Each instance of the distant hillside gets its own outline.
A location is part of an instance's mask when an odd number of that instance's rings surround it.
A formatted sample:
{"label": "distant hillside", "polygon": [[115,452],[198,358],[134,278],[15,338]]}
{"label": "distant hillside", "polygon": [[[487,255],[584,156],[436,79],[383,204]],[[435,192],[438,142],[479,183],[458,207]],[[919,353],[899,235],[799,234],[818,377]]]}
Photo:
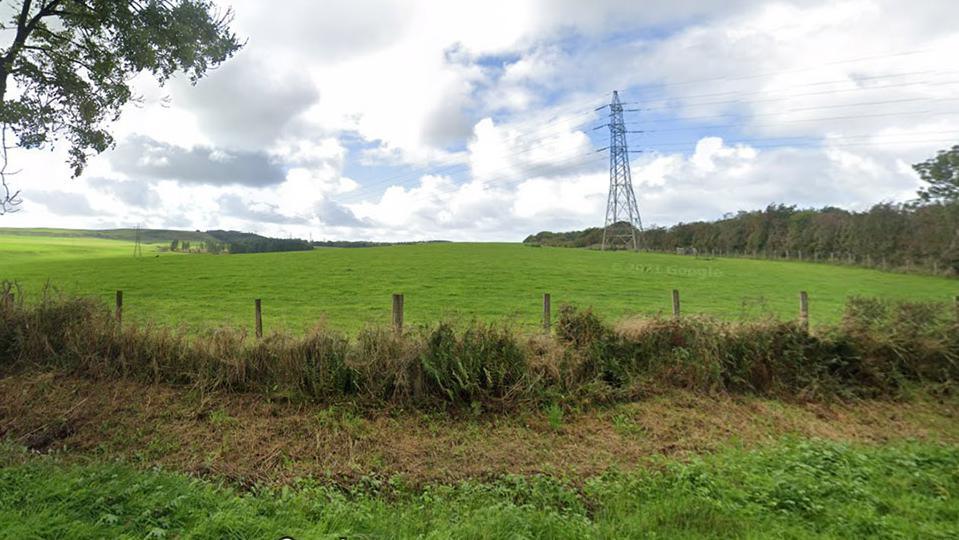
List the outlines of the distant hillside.
{"label": "distant hillside", "polygon": [[[313,249],[308,241],[296,239],[279,239],[262,236],[257,234],[234,231],[216,230],[203,232],[199,231],[152,229],[141,229],[139,233],[141,242],[147,244],[162,244],[165,250],[220,253],[225,248],[231,253],[276,252],[283,251],[299,251]],[[1,235],[99,238],[132,242],[136,240],[137,230],[132,228],[97,230],[41,228],[0,228]]]}
{"label": "distant hillside", "polygon": [[[523,242],[524,244],[559,247],[598,248],[602,245],[603,232],[603,228],[597,227],[577,231],[559,232],[542,231],[536,234],[528,236]],[[620,223],[616,226],[623,227],[628,227],[627,223]]]}
{"label": "distant hillside", "polygon": [[234,231],[212,230],[206,232],[217,241],[227,244],[230,252],[235,254],[244,253],[274,252],[287,251],[306,251],[314,249],[309,241],[298,239],[281,239],[265,237],[257,234]]}
{"label": "distant hillside", "polygon": [[315,247],[354,248],[377,247],[400,245],[413,245],[424,244],[447,243],[451,241],[445,240],[432,240],[418,241],[396,242],[353,241],[341,241],[313,241],[312,244]]}
{"label": "distant hillside", "polygon": [[[180,252],[202,252],[219,253],[226,251],[237,254],[243,253],[294,251],[304,251],[319,247],[355,248],[438,243],[449,242],[445,240],[434,240],[399,242],[352,241],[344,240],[322,241],[309,241],[301,239],[289,239],[273,238],[257,234],[230,230],[190,231],[185,230],[140,229],[141,242],[148,244],[165,244],[164,249]],[[100,238],[133,242],[136,237],[136,229],[131,228],[98,230],[43,228],[0,228],[0,235]]]}
{"label": "distant hillside", "polygon": [[[84,237],[120,240],[134,242],[136,237],[136,230],[131,228],[96,230],[45,228],[0,228],[0,234],[7,235],[69,237]],[[169,230],[159,229],[141,229],[140,234],[142,243],[169,243],[175,240],[194,242],[202,242],[215,241],[216,239],[207,233],[199,231]]]}

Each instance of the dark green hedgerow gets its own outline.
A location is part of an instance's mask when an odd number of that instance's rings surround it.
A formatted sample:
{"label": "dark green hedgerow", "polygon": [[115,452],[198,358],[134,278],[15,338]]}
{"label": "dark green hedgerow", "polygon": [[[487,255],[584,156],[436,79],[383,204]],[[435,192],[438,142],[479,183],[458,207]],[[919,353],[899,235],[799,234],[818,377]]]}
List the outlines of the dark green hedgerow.
{"label": "dark green hedgerow", "polygon": [[959,329],[940,305],[912,303],[891,304],[868,299],[851,298],[841,325],[816,329],[812,334],[794,322],[729,323],[703,317],[634,319],[611,327],[588,310],[562,307],[554,337],[522,335],[505,326],[476,323],[458,326],[446,323],[397,335],[388,329],[368,328],[354,338],[319,326],[301,338],[277,333],[256,341],[238,330],[216,329],[197,337],[158,327],[119,326],[105,305],[90,299],[48,294],[38,304],[0,303],[0,370],[54,368],[97,378],[123,377],[143,381],[285,396],[291,399],[328,400],[349,399],[417,406],[480,406],[493,410],[564,399],[583,403],[630,399],[667,386],[710,392],[732,392],[808,399],[897,396],[906,383],[950,383],[959,377]]}

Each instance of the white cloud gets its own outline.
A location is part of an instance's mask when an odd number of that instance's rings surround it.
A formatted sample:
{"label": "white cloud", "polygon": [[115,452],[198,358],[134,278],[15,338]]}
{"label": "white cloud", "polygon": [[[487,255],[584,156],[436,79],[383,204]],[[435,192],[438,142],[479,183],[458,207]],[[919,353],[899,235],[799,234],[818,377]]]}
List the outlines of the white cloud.
{"label": "white cloud", "polygon": [[[589,138],[604,120],[594,109],[613,87],[644,110],[630,115],[646,133],[631,138],[648,152],[634,159],[634,182],[645,222],[662,224],[709,218],[774,202],[864,208],[879,201],[909,199],[918,181],[909,166],[959,138],[959,78],[951,67],[959,42],[959,3],[916,0],[673,1],[652,3],[623,0],[500,0],[479,2],[351,0],[267,2],[236,0],[236,30],[250,41],[243,53],[194,87],[179,81],[159,89],[144,75],[134,82],[144,101],[129,108],[115,128],[119,148],[93,160],[85,177],[68,182],[63,151],[14,153],[19,183],[28,202],[21,213],[3,217],[2,225],[115,226],[141,222],[152,226],[245,229],[267,233],[339,238],[516,240],[539,230],[601,226],[608,180],[604,154],[590,153],[603,142]],[[67,192],[59,201],[48,194]]]}

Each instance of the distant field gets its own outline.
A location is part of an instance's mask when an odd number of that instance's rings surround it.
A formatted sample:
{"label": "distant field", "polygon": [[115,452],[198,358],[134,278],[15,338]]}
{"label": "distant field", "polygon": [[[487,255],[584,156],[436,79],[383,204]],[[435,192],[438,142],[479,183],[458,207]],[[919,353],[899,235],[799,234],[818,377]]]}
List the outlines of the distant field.
{"label": "distant field", "polygon": [[[61,238],[88,238],[122,240],[133,242],[138,234],[137,230],[132,228],[122,229],[91,230],[77,229],[37,228],[8,228],[0,227],[0,236],[56,237]],[[167,244],[174,239],[203,242],[217,239],[204,232],[154,229],[141,229],[139,233],[141,242]]]}
{"label": "distant field", "polygon": [[442,318],[505,320],[532,326],[539,320],[542,292],[551,292],[555,306],[567,302],[591,307],[611,320],[638,314],[668,313],[672,288],[681,290],[684,313],[703,313],[731,319],[765,316],[795,317],[799,290],[809,291],[813,324],[838,321],[846,296],[863,295],[894,299],[949,300],[959,289],[955,280],[818,264],[734,259],[701,259],[674,255],[528,247],[520,244],[432,244],[350,249],[329,248],[303,252],[232,255],[187,255],[155,252],[158,245],[146,245],[143,258],[134,258],[132,242],[75,237],[0,235],[0,279],[15,280],[24,286],[27,299],[35,298],[47,280],[64,291],[94,295],[111,302],[115,289],[124,289],[126,318],[185,326],[195,329],[224,324],[249,325],[254,297],[263,299],[265,327],[300,331],[325,318],[334,327],[352,330],[369,323],[384,324],[389,321],[391,292],[406,294],[406,318],[409,324],[430,323]]}

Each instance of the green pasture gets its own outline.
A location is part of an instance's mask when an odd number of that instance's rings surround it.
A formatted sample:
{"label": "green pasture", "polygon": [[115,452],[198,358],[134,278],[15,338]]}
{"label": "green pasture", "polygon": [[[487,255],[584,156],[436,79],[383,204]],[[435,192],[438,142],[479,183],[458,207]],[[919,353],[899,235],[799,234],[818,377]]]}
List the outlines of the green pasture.
{"label": "green pasture", "polygon": [[64,292],[93,295],[111,302],[116,289],[124,290],[125,318],[197,329],[220,325],[251,325],[254,298],[262,298],[265,329],[285,329],[299,332],[323,320],[332,327],[354,330],[367,324],[388,324],[392,292],[404,292],[407,324],[428,324],[441,319],[507,321],[533,328],[541,316],[543,292],[551,293],[554,307],[566,302],[591,307],[611,321],[634,315],[669,314],[671,289],[680,289],[684,314],[702,313],[729,319],[797,316],[799,290],[809,292],[812,324],[839,321],[845,298],[853,294],[891,299],[950,301],[959,290],[955,280],[824,264],[736,259],[710,259],[664,254],[596,251],[564,248],[536,248],[515,244],[444,243],[365,248],[326,248],[305,252],[229,255],[159,253],[160,244],[146,244],[143,257],[134,258],[132,242],[74,237],[0,235],[0,278],[21,284],[27,301],[36,299],[47,282]]}

